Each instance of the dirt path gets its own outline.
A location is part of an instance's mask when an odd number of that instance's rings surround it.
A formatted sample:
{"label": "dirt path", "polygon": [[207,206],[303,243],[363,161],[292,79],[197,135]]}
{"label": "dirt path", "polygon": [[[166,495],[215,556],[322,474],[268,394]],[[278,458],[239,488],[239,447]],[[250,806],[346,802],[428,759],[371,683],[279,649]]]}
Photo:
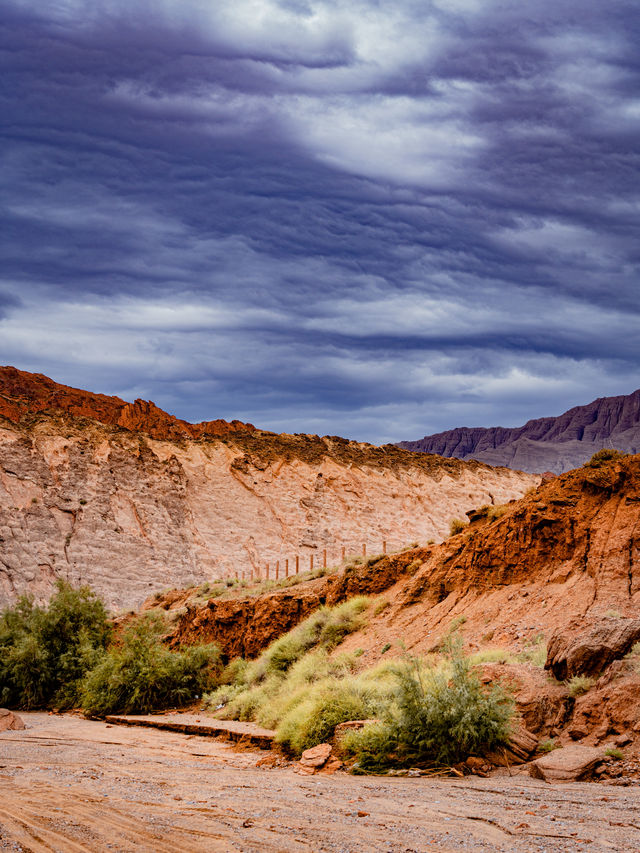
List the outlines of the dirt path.
{"label": "dirt path", "polygon": [[366,778],[343,775],[300,777],[290,767],[269,769],[255,766],[265,752],[237,752],[229,745],[203,738],[147,729],[113,727],[68,716],[24,714],[27,731],[0,733],[0,850],[72,853],[168,853],[307,851],[311,853],[421,853],[425,851],[592,851],[640,851],[640,789],[581,784],[552,786],[523,777],[511,779],[436,780],[397,778]]}

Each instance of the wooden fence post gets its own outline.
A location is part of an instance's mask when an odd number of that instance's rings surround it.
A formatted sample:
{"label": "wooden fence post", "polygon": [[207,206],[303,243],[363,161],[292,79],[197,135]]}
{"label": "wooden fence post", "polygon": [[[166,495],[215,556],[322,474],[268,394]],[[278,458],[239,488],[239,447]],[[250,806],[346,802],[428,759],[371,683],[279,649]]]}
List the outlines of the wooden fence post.
{"label": "wooden fence post", "polygon": [[279,561],[276,561],[275,575],[275,579],[278,580],[279,578],[279,565],[280,565]]}
{"label": "wooden fence post", "polygon": [[362,553],[363,557],[366,556],[366,543],[363,543],[362,548]]}
{"label": "wooden fence post", "polygon": [[346,554],[346,550],[345,546],[342,546],[341,551],[341,558],[343,562],[344,562]]}
{"label": "wooden fence post", "polygon": [[314,560],[314,556],[312,553],[310,556],[310,569],[311,573],[313,570]]}
{"label": "wooden fence post", "polygon": [[266,578],[268,581],[269,577],[269,563],[267,563],[266,566]]}
{"label": "wooden fence post", "polygon": [[382,547],[383,554],[386,555],[387,551],[387,544],[386,540],[383,540]]}
{"label": "wooden fence post", "polygon": [[288,577],[289,575],[289,562],[288,557],[285,561],[285,577]]}
{"label": "wooden fence post", "polygon": [[295,562],[295,574],[297,575],[299,572],[299,555],[296,555]]}
{"label": "wooden fence post", "polygon": [[323,549],[323,568],[326,569],[327,567],[327,553],[326,549]]}

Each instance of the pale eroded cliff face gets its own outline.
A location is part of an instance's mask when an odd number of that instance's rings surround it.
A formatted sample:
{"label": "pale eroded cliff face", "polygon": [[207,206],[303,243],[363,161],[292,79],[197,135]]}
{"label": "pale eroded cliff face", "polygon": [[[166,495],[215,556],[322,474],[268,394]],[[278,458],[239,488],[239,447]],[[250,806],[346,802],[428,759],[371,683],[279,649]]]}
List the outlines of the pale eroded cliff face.
{"label": "pale eroded cliff face", "polygon": [[501,503],[522,495],[538,478],[518,472],[406,452],[394,447],[380,448],[316,436],[283,436],[243,430],[218,438],[159,440],[148,435],[68,414],[42,412],[22,417],[19,423],[0,418],[0,607],[27,591],[46,599],[57,577],[90,584],[112,608],[135,607],[154,590],[175,586],[182,587],[256,568],[301,554],[301,568],[327,548],[330,562],[336,562],[341,545],[353,552],[365,542],[370,552],[379,551],[385,539],[390,549],[447,535],[450,519],[484,503]]}

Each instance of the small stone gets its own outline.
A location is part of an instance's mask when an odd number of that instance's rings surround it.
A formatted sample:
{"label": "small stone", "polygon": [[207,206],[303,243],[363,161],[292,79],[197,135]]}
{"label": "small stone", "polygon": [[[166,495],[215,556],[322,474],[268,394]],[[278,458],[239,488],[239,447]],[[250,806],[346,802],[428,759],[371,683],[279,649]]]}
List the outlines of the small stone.
{"label": "small stone", "polygon": [[365,817],[369,816],[369,813],[365,811],[358,811],[357,814],[358,817]]}

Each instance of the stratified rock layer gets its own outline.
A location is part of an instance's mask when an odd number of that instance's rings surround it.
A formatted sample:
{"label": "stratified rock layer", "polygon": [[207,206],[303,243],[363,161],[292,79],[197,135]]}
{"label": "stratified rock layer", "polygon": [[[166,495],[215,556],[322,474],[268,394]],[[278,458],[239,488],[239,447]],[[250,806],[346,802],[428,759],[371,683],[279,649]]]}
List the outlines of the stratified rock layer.
{"label": "stratified rock layer", "polygon": [[532,420],[520,428],[458,428],[422,438],[416,441],[404,441],[399,444],[407,450],[431,453],[467,460],[473,458],[491,465],[503,465],[523,471],[560,473],[581,466],[597,451],[605,447],[631,453],[640,452],[640,389],[629,395],[597,399],[588,405],[576,407],[557,417],[550,417]]}
{"label": "stratified rock layer", "polygon": [[334,437],[272,434],[235,422],[214,421],[198,425],[185,424],[142,400],[131,406],[123,401],[60,386],[44,377],[6,368],[0,369],[0,607],[27,591],[44,600],[51,592],[56,578],[90,584],[113,607],[135,607],[152,591],[168,587],[183,587],[271,565],[300,555],[301,568],[307,568],[312,554],[318,563],[325,547],[335,562],[342,546],[353,552],[366,543],[370,553],[386,541],[391,550],[414,540],[442,539],[451,519],[482,503],[499,503],[521,495],[536,479],[518,472],[410,453],[391,445],[379,448]]}

